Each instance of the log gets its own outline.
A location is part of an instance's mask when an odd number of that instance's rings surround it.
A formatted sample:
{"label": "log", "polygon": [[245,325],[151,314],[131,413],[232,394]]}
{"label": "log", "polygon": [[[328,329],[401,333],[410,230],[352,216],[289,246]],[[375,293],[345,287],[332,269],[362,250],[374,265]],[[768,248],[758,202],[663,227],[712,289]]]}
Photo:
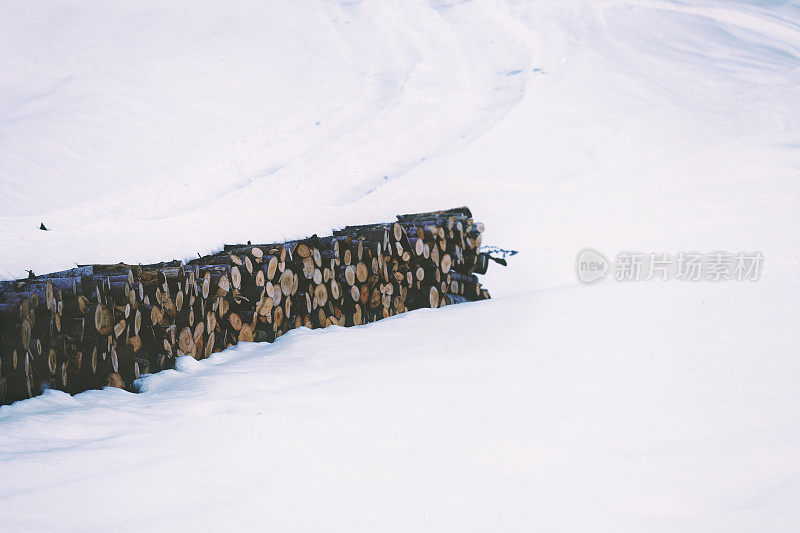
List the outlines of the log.
{"label": "log", "polygon": [[354,285],[356,281],[356,268],[351,265],[348,265],[344,267],[342,275],[338,278],[345,283],[350,286]]}
{"label": "log", "polygon": [[120,374],[116,372],[113,372],[108,375],[106,382],[106,386],[111,387],[117,388],[124,389],[125,387],[124,383]]}
{"label": "log", "polygon": [[56,387],[60,390],[67,391],[70,383],[68,368],[68,362],[65,361],[60,364],[56,376]]}
{"label": "log", "polygon": [[398,215],[397,216],[398,221],[403,222],[410,222],[415,220],[436,219],[445,217],[456,216],[471,218],[473,216],[470,209],[465,206],[460,207],[437,211],[410,214]]}
{"label": "log", "polygon": [[25,399],[32,397],[36,391],[35,379],[32,363],[28,354],[24,353],[21,357],[17,369],[9,373],[7,377],[7,401],[15,401]]}
{"label": "log", "polygon": [[94,325],[96,332],[102,335],[109,335],[114,328],[114,321],[111,313],[103,304],[99,303],[90,307],[90,313],[94,318]]}
{"label": "log", "polygon": [[238,342],[254,342],[253,331],[253,327],[249,324],[245,323],[240,327],[238,334]]}
{"label": "log", "polygon": [[97,347],[93,346],[89,351],[82,356],[81,371],[84,375],[89,375],[93,376],[97,374],[99,361],[99,352]]}
{"label": "log", "polygon": [[[54,375],[57,369],[58,361],[57,353],[55,348],[53,346],[37,356],[36,355],[37,363],[37,368],[41,376],[50,377]],[[78,369],[80,366],[80,359],[78,359]]]}
{"label": "log", "polygon": [[271,312],[274,304],[273,299],[267,296],[260,299],[256,307],[256,311],[259,316],[271,316]]}
{"label": "log", "polygon": [[132,388],[138,374],[172,367],[175,354],[204,358],[237,342],[271,342],[293,327],[323,328],[332,325],[356,326],[422,307],[432,308],[491,297],[474,274],[485,272],[489,255],[479,252],[485,225],[475,221],[466,207],[398,216],[396,222],[350,226],[334,231],[332,236],[261,245],[225,245],[224,250],[183,263],[177,260],[147,265],[88,265],[33,278],[0,282],[0,391],[0,402],[37,394],[41,387],[55,386],[72,393],[104,385]]}
{"label": "log", "polygon": [[230,313],[228,317],[228,321],[231,327],[236,331],[240,331],[242,327],[243,323],[241,317],[236,313]]}
{"label": "log", "polygon": [[356,265],[355,272],[356,276],[356,280],[360,283],[365,283],[369,274],[369,270],[366,265],[363,261],[359,261]]}
{"label": "log", "polygon": [[290,270],[286,270],[281,274],[280,281],[280,285],[281,291],[284,296],[288,296],[292,294],[293,289],[296,282],[295,279],[296,275]]}
{"label": "log", "polygon": [[187,355],[191,355],[194,351],[195,345],[192,330],[188,327],[184,327],[180,332],[178,341],[178,345],[182,352]]}
{"label": "log", "polygon": [[420,238],[408,238],[410,249],[416,257],[420,257],[423,255],[424,247],[424,241]]}
{"label": "log", "polygon": [[449,254],[444,254],[441,258],[440,266],[442,274],[448,274],[452,267],[452,260]]}
{"label": "log", "polygon": [[340,286],[338,281],[332,278],[329,282],[330,289],[329,293],[330,297],[333,301],[338,301],[341,297],[341,291]]}

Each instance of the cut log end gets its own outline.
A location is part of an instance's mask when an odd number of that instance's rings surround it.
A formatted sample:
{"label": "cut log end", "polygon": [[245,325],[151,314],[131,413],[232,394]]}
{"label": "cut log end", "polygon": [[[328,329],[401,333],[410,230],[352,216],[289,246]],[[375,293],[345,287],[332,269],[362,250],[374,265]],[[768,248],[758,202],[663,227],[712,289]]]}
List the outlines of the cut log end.
{"label": "cut log end", "polygon": [[369,271],[366,265],[363,261],[359,261],[356,265],[356,278],[359,283],[365,283],[369,274]]}
{"label": "cut log end", "polygon": [[344,271],[345,279],[346,283],[351,286],[355,284],[356,280],[356,268],[351,265],[346,266]]}
{"label": "cut log end", "polygon": [[188,327],[184,327],[180,332],[178,340],[178,346],[185,354],[189,354],[194,351],[195,344],[194,342],[192,330]]}
{"label": "cut log end", "polygon": [[233,329],[237,331],[241,330],[243,323],[241,317],[236,313],[230,313],[228,319],[230,324]]}
{"label": "cut log end", "polygon": [[452,257],[448,254],[444,254],[441,258],[440,267],[443,274],[448,274],[452,267]]}
{"label": "cut log end", "polygon": [[107,377],[106,382],[106,386],[116,388],[124,389],[124,383],[120,374],[116,372],[111,372]]}
{"label": "cut log end", "polygon": [[292,294],[292,290],[294,283],[294,273],[290,270],[285,270],[282,274],[280,278],[280,283],[281,291],[284,296],[288,296]]}
{"label": "cut log end", "polygon": [[439,307],[439,292],[436,287],[431,287],[429,291],[429,303],[431,308],[435,308]]}

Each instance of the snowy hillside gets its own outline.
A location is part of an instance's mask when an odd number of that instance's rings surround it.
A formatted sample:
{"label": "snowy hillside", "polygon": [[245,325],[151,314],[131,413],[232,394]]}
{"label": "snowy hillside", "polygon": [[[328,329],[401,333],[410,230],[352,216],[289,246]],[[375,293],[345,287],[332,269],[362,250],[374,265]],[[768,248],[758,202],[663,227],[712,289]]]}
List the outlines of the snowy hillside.
{"label": "snowy hillside", "polygon": [[[280,240],[417,211],[467,205],[487,227],[483,242],[519,250],[508,268],[491,268],[484,281],[494,300],[410,313],[362,327],[291,332],[272,345],[247,344],[142,380],[142,395],[109,389],[70,396],[56,391],[0,409],[0,530],[258,530],[691,531],[796,531],[800,522],[800,179],[800,7],[791,1],[438,1],[323,2],[278,0],[265,3],[53,2],[0,2],[0,276],[6,279],[94,262],[146,262],[205,254],[228,242]],[[589,246],[613,260],[619,253],[760,252],[764,260],[758,281],[616,281],[614,276],[589,286],[576,280],[576,255]]]}

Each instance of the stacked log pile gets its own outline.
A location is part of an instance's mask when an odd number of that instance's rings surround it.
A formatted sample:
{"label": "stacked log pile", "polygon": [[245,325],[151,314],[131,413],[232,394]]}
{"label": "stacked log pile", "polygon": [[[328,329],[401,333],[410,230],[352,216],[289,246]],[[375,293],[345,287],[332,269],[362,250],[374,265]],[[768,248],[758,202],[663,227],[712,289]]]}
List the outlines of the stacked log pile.
{"label": "stacked log pile", "polygon": [[396,222],[344,227],[328,236],[274,244],[225,245],[224,251],[185,262],[175,261],[146,265],[88,265],[29,279],[0,282],[0,404],[34,396],[48,387],[73,393],[109,385],[133,390],[135,380],[142,374],[173,367],[175,358],[188,355],[201,360],[240,341],[271,342],[294,327],[322,328],[332,325],[355,326],[423,307],[431,308],[490,298],[475,274],[486,271],[487,257],[480,253],[483,224],[474,220],[468,207],[398,216]]}

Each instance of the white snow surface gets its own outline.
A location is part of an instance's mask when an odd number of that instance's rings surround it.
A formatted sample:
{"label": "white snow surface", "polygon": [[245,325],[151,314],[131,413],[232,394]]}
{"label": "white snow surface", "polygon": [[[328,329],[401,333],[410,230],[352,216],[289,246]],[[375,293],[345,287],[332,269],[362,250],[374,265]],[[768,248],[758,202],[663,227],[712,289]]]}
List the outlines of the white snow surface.
{"label": "white snow surface", "polygon": [[[487,228],[483,242],[520,250],[508,269],[493,266],[484,281],[495,299],[436,310],[421,310],[357,328],[293,331],[273,344],[244,344],[200,362],[181,358],[177,369],[143,378],[138,396],[113,388],[70,396],[56,391],[0,409],[0,530],[364,531],[797,531],[800,526],[800,36],[800,7],[791,1],[448,1],[94,2],[4,2],[0,7],[0,276],[15,277],[93,262],[148,262],[209,252],[228,242],[283,240],[350,224],[392,219],[393,214],[468,205]],[[574,256],[587,245],[605,252],[760,251],[766,258],[757,282],[605,282],[585,287],[575,279]]]}

